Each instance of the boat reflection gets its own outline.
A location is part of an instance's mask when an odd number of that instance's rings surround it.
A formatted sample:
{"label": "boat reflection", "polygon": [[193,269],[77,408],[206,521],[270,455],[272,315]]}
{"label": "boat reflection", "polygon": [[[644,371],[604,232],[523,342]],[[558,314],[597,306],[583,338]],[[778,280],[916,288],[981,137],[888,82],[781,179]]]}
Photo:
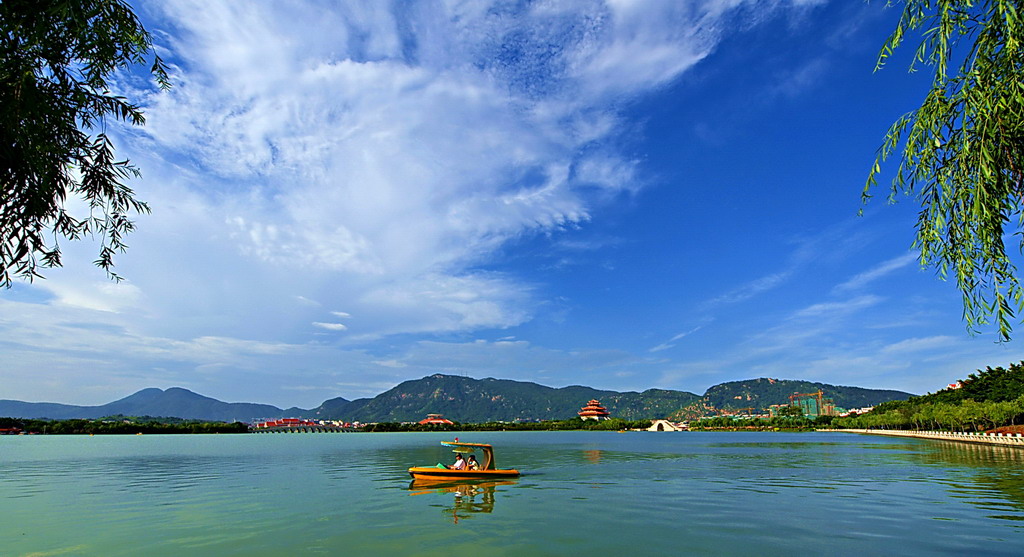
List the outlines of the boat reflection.
{"label": "boat reflection", "polygon": [[450,517],[456,525],[460,520],[469,518],[474,514],[485,513],[489,514],[493,512],[496,499],[495,495],[497,486],[516,485],[517,480],[479,481],[445,482],[414,480],[409,484],[410,495],[420,495],[432,493],[453,496],[451,505],[442,505],[442,513]]}

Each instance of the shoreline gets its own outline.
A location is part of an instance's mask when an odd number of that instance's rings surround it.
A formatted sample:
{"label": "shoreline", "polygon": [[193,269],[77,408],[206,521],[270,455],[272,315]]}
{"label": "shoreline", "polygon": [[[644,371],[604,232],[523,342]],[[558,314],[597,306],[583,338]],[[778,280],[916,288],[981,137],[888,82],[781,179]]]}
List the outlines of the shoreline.
{"label": "shoreline", "polygon": [[832,431],[887,436],[919,438],[944,441],[951,441],[967,443],[1009,446],[1024,448],[1024,435],[1018,434],[979,433],[933,431],[888,430],[867,429],[837,429]]}

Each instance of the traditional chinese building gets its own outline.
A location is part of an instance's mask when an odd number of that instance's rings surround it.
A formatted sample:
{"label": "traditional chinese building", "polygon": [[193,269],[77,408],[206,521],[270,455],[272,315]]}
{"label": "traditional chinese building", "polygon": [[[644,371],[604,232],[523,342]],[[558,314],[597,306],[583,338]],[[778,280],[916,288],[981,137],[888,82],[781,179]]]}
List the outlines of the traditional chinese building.
{"label": "traditional chinese building", "polygon": [[592,419],[595,420],[605,419],[609,419],[610,415],[606,408],[600,405],[599,401],[595,399],[591,399],[586,406],[582,407],[578,414],[582,420]]}
{"label": "traditional chinese building", "polygon": [[426,418],[418,422],[421,425],[451,425],[454,423],[447,419],[443,418],[443,414],[428,414]]}

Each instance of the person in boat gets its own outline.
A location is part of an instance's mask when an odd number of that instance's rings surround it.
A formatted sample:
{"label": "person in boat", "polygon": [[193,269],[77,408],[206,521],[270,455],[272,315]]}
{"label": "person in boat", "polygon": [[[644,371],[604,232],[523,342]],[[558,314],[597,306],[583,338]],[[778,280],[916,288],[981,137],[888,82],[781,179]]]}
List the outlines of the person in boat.
{"label": "person in boat", "polygon": [[462,455],[462,454],[457,453],[455,462],[448,468],[450,469],[459,470],[463,470],[467,467],[466,462]]}
{"label": "person in boat", "polygon": [[467,465],[469,470],[479,470],[479,464],[476,459],[475,455],[469,455]]}

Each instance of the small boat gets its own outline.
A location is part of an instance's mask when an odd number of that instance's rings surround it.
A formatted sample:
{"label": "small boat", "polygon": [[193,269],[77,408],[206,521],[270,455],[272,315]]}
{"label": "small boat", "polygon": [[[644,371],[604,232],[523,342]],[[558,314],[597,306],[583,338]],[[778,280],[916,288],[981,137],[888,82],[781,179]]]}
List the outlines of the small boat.
{"label": "small boat", "polygon": [[479,469],[475,470],[464,469],[460,470],[448,468],[443,465],[412,467],[408,469],[410,476],[418,482],[422,481],[441,482],[464,480],[476,480],[510,478],[520,476],[519,471],[514,469],[497,469],[492,446],[488,444],[459,442],[457,438],[454,442],[442,441],[442,445],[453,447],[453,453],[472,453],[480,449],[484,455]]}

